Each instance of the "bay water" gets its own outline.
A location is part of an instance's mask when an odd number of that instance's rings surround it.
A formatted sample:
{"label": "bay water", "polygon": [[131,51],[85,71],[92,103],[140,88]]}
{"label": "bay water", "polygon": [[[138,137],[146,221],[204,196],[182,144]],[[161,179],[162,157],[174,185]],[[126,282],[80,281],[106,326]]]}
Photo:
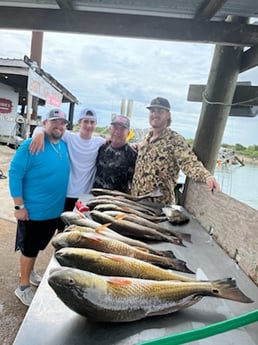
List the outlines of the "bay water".
{"label": "bay water", "polygon": [[222,192],[258,210],[258,164],[247,164],[243,166],[239,165],[227,164],[222,164],[221,166],[216,168],[214,175],[217,180],[220,184]]}

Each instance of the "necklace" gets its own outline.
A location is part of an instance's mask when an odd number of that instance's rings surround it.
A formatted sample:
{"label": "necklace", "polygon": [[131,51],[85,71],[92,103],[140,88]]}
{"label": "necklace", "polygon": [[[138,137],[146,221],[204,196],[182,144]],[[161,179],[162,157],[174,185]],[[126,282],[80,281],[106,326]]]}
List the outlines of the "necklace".
{"label": "necklace", "polygon": [[60,142],[59,143],[54,145],[54,144],[50,142],[51,145],[53,149],[57,154],[60,160],[62,160],[62,155],[61,151]]}

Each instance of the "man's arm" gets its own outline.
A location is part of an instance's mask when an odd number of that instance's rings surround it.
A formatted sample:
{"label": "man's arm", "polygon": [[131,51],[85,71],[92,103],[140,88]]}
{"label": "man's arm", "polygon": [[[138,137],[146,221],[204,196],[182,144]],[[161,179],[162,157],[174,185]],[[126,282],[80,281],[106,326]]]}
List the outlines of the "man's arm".
{"label": "man's arm", "polygon": [[45,135],[44,128],[40,126],[37,126],[34,130],[32,136],[32,140],[29,148],[31,153],[34,154],[38,154],[41,150],[44,151],[44,137]]}
{"label": "man's arm", "polygon": [[[41,150],[44,151],[44,142],[45,132],[44,127],[40,126],[37,126],[34,130],[32,134],[32,140],[29,148],[31,153],[34,154],[38,154]],[[68,131],[66,130],[62,137],[62,140],[67,141],[65,140],[69,135],[70,131]]]}
{"label": "man's arm", "polygon": [[14,215],[17,220],[28,220],[29,216],[26,208],[24,204],[23,193],[23,185],[24,177],[29,166],[29,139],[22,143],[22,144],[18,149],[11,162],[9,172],[9,185],[10,195],[12,196],[14,204]]}

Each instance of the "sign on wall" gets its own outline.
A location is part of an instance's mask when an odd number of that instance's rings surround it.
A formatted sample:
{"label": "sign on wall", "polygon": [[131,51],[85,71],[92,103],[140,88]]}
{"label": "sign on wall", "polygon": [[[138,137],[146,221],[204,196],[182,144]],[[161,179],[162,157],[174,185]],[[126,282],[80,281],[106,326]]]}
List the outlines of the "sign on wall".
{"label": "sign on wall", "polygon": [[6,98],[0,98],[0,114],[8,114],[12,112],[13,105],[11,100]]}
{"label": "sign on wall", "polygon": [[38,74],[31,69],[29,69],[28,78],[28,83],[27,88],[28,92],[34,96],[42,99],[46,101],[47,104],[53,106],[57,107],[61,107],[62,99],[63,95],[59,92],[46,81]]}

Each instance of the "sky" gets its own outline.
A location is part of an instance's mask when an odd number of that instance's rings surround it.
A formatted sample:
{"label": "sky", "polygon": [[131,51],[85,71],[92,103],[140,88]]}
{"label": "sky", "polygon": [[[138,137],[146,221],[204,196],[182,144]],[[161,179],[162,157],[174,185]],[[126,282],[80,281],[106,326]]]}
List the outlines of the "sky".
{"label": "sky", "polygon": [[[148,40],[76,34],[45,32],[43,38],[42,61],[41,67],[72,93],[80,102],[75,108],[75,121],[81,109],[91,107],[96,110],[98,119],[98,126],[104,127],[109,125],[112,114],[120,114],[121,100],[133,100],[133,108],[131,120],[131,128],[149,129],[147,104],[157,96],[161,96],[166,98],[170,101],[172,109],[172,128],[181,134],[187,139],[194,138],[198,123],[201,110],[201,103],[187,101],[188,88],[190,84],[206,84],[209,76],[210,67],[215,46],[210,44],[198,44],[169,41]],[[239,143],[245,146],[258,145],[258,116],[253,118],[229,117],[222,142],[233,145]],[[23,59],[24,55],[30,56],[31,40],[31,31],[0,30],[0,58],[10,58]],[[251,81],[252,85],[258,85],[258,67],[239,75],[238,81]],[[46,109],[39,108],[39,115],[44,115]],[[68,111],[68,106],[64,105],[63,110]]]}

